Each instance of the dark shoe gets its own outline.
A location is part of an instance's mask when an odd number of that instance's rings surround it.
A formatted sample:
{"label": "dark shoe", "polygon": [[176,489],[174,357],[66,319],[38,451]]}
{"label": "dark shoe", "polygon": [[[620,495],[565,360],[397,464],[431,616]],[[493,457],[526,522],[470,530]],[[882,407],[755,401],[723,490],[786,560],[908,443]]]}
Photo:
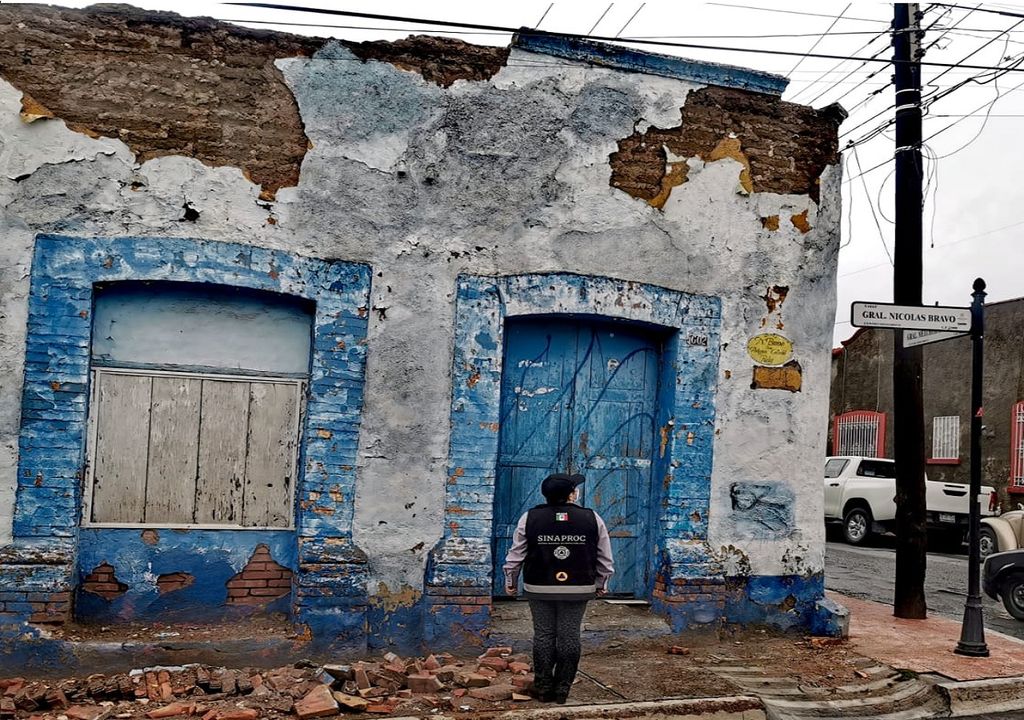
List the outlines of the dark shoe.
{"label": "dark shoe", "polygon": [[547,703],[555,700],[555,694],[554,690],[545,690],[534,688],[532,688],[529,694],[538,701]]}
{"label": "dark shoe", "polygon": [[565,704],[569,695],[571,690],[571,686],[566,687],[559,684],[557,684],[553,692],[553,699],[556,704]]}

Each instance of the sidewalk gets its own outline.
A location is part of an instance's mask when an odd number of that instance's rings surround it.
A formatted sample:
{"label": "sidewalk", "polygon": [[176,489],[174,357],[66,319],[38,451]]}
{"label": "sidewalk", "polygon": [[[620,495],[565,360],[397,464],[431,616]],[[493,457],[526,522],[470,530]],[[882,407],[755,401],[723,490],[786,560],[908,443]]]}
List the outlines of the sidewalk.
{"label": "sidewalk", "polygon": [[959,681],[1012,677],[1024,677],[1024,641],[993,631],[986,631],[985,638],[991,655],[986,658],[975,658],[958,655],[953,652],[960,636],[961,622],[934,615],[922,620],[905,620],[892,616],[892,606],[829,593],[830,597],[849,609],[851,615],[849,640],[851,649],[858,653],[894,667],[920,673],[934,673]]}

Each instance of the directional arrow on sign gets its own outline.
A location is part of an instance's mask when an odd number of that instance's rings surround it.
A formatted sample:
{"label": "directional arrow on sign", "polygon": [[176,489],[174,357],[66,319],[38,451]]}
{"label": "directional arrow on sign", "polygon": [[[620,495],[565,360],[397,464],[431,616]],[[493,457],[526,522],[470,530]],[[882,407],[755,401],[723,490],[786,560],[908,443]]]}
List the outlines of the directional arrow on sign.
{"label": "directional arrow on sign", "polygon": [[868,327],[958,333],[970,332],[971,327],[971,308],[928,306],[908,306],[880,303],[854,302],[851,307],[851,324],[855,327]]}

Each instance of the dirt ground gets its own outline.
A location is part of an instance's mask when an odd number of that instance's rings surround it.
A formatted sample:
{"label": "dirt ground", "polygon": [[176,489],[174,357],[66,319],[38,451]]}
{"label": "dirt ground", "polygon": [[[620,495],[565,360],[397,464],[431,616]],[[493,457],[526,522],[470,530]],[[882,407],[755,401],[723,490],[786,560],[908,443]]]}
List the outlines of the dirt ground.
{"label": "dirt ground", "polygon": [[[754,629],[726,630],[655,637],[627,636],[586,649],[569,703],[582,704],[665,698],[714,697],[746,693],[714,673],[716,667],[755,666],[776,673],[783,666],[805,686],[831,687],[869,682],[871,677],[861,669],[872,663],[852,652],[846,643]],[[208,720],[255,720],[259,718],[304,718],[302,703],[328,679],[319,665],[301,661],[293,667],[260,670],[252,668],[221,669],[198,665],[104,676],[97,675],[40,683],[10,677],[0,681],[3,694],[0,718],[44,720],[99,720],[196,716]],[[437,692],[417,695],[394,687],[366,700],[360,711],[388,715],[466,714],[539,705],[536,700],[490,700],[473,697],[462,686],[467,674],[478,671],[479,658],[448,656],[436,648],[438,663],[454,671]],[[409,673],[423,673],[424,658],[366,657],[367,668],[407,667]],[[521,670],[518,675],[502,670],[491,681],[492,685],[513,687],[519,695],[527,692],[521,681],[528,671]],[[148,637],[163,632],[187,632],[180,625],[169,631],[150,625],[127,629]],[[517,642],[510,660],[529,661],[529,643]],[[224,631],[224,627],[197,628],[188,632],[190,639]],[[113,636],[113,629],[85,628],[96,637]],[[336,662],[359,668],[359,658],[338,658]],[[340,679],[332,685],[339,694],[345,690]],[[321,716],[336,714],[328,709]]]}

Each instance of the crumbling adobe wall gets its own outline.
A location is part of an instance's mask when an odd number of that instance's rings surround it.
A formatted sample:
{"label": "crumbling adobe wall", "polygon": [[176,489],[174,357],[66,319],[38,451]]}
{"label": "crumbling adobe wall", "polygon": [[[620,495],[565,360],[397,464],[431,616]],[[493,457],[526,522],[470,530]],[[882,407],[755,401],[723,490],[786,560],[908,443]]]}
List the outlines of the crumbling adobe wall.
{"label": "crumbling adobe wall", "polygon": [[145,11],[126,5],[98,5],[82,12],[36,5],[29,10],[7,5],[0,7],[0,76],[22,91],[25,118],[59,117],[80,133],[123,140],[140,161],[172,154],[193,157],[209,165],[238,167],[271,198],[279,188],[297,184],[300,165],[308,145],[295,102],[273,62],[281,57],[310,55],[323,44],[323,40],[235,28],[207,19],[185,19],[173,14]]}
{"label": "crumbling adobe wall", "polygon": [[[186,143],[145,144],[129,122],[110,121],[111,137],[92,137],[78,130],[98,120],[98,101],[137,121],[122,90],[93,82],[101,55],[80,44],[96,27],[61,30],[75,41],[64,73],[58,64],[0,70],[0,278],[0,467],[6,487],[13,485],[31,246],[35,234],[192,237],[246,243],[319,257],[367,262],[374,271],[353,532],[355,542],[369,554],[370,580],[382,617],[396,616],[419,596],[427,557],[441,536],[450,420],[455,278],[460,274],[493,275],[558,272],[618,278],[721,299],[722,318],[708,548],[722,570],[749,575],[814,574],[822,569],[820,485],[838,249],[839,175],[835,162],[835,124],[745,91],[714,92],[696,83],[599,67],[513,49],[500,65],[489,51],[452,70],[448,60],[406,46],[362,48],[331,41],[319,49],[287,36],[269,36],[213,25],[182,45],[182,21],[167,19],[140,33],[140,25],[108,24],[110,46],[156,45],[168,76],[180,61],[213,72],[212,44],[240,48],[222,61],[277,99],[271,107],[208,74],[185,74],[162,90],[173,100],[145,110],[156,125],[193,106],[200,91],[255,118],[237,132],[246,142],[216,146],[221,155],[200,155]],[[799,368],[800,389],[751,388],[750,339],[769,332],[786,335]],[[73,12],[4,5],[1,45],[43,64],[54,38],[35,17],[69,19]],[[760,535],[746,531],[751,518],[735,516],[733,484],[771,485],[770,498],[796,498],[788,526]],[[770,162],[772,138],[788,133],[813,146],[805,154],[787,148],[789,171]],[[686,182],[673,184],[655,207],[648,196],[672,164],[679,174],[684,163]],[[25,90],[57,116],[26,123],[20,118]],[[195,127],[202,138],[232,125],[208,108]],[[631,138],[645,129],[671,150],[640,153]],[[62,91],[82,99],[88,118],[56,104]],[[613,184],[629,167],[644,194],[636,196]],[[765,301],[774,287],[787,287],[785,303]],[[715,106],[734,119],[710,122]]]}
{"label": "crumbling adobe wall", "polygon": [[[730,157],[745,166],[739,177],[740,188],[746,192],[806,195],[817,201],[819,197],[819,179],[825,168],[838,162],[837,138],[834,131],[838,119],[828,113],[781,100],[777,97],[728,88],[708,87],[692,91],[681,111],[681,122],[673,127],[646,127],[619,141],[619,149],[611,157],[612,185],[661,208],[672,188],[686,181],[689,167],[686,161],[691,158],[712,161]],[[793,215],[789,220],[803,232],[807,232],[806,218]],[[779,217],[764,218],[765,228],[777,229]]]}

